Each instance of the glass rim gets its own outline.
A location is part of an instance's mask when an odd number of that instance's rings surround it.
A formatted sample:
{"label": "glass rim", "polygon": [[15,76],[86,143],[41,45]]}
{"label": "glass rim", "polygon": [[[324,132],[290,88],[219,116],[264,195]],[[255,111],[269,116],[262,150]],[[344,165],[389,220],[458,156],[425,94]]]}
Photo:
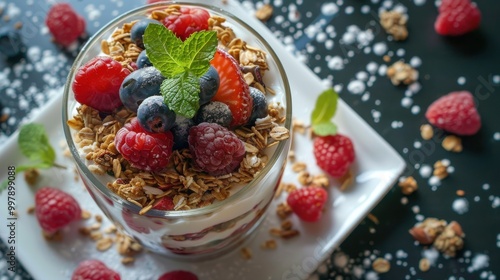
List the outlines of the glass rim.
{"label": "glass rim", "polygon": [[[73,78],[77,70],[76,64],[82,63],[82,59],[87,55],[91,48],[97,44],[100,46],[103,34],[110,30],[116,28],[118,23],[129,17],[143,13],[147,13],[162,7],[173,5],[180,5],[195,6],[204,8],[222,15],[230,19],[252,34],[266,49],[266,53],[273,59],[282,81],[286,104],[285,111],[285,121],[284,126],[291,132],[292,114],[291,112],[292,108],[291,91],[286,73],[277,55],[268,42],[254,29],[249,25],[231,13],[221,8],[209,4],[179,1],[165,1],[142,6],[128,11],[118,16],[103,26],[86,42],[77,56],[68,74],[63,93],[62,104],[62,116],[64,135],[70,151],[76,163],[83,174],[79,175],[87,177],[94,186],[114,203],[118,203],[132,211],[138,213],[142,208],[135,204],[121,197],[107,188],[88,168],[80,156],[77,148],[73,140],[72,130],[67,124],[70,112],[68,110],[69,97],[72,92],[71,87]],[[242,188],[224,200],[215,202],[207,206],[186,210],[172,210],[168,211],[164,210],[151,209],[144,214],[144,216],[155,218],[185,218],[209,214],[233,202],[237,201],[255,187],[259,179],[268,175],[272,168],[287,146],[287,142],[292,140],[290,139],[279,142],[276,149],[265,166],[260,172],[258,176],[254,178]]]}

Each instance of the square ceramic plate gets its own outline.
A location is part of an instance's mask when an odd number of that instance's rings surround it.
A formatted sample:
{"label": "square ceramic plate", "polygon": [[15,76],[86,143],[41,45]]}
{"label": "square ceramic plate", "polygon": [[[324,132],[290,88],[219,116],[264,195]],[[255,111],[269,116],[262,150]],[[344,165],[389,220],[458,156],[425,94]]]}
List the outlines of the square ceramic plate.
{"label": "square ceramic plate", "polygon": [[[251,249],[253,256],[250,260],[243,259],[239,250],[215,260],[193,263],[175,261],[149,253],[140,253],[133,265],[125,266],[120,263],[121,258],[114,248],[102,253],[95,249],[95,242],[78,234],[78,225],[68,228],[63,242],[46,242],[34,215],[27,214],[27,209],[34,204],[34,190],[26,184],[22,174],[17,174],[15,199],[18,216],[16,221],[15,250],[17,261],[21,262],[35,279],[69,279],[73,270],[82,259],[95,258],[102,260],[110,267],[119,271],[124,280],[157,279],[163,272],[176,269],[184,269],[196,273],[200,279],[304,279],[317,268],[359,223],[390,189],[404,168],[404,160],[378,134],[344,103],[340,101],[335,119],[340,131],[353,139],[357,155],[355,167],[356,179],[351,189],[341,193],[335,186],[329,189],[330,197],[320,223],[304,223],[292,216],[293,225],[302,233],[297,237],[287,240],[277,240],[278,246],[273,250],[264,250],[259,247],[265,241],[272,238],[269,233],[270,228],[278,226],[280,222],[273,210],[285,197],[277,198],[270,207],[267,219],[245,246]],[[307,67],[295,59],[280,43],[264,25],[251,16],[236,2],[230,1],[223,8],[239,16],[268,40],[284,64],[291,85],[293,100],[293,114],[295,118],[308,122],[317,95],[324,90],[324,85]],[[44,170],[40,186],[49,185],[61,188],[75,196],[83,208],[95,214],[101,213],[84,188],[81,181],[76,180],[72,160],[63,156],[61,145],[64,141],[61,117],[61,93],[47,104],[33,121],[44,125],[58,154],[57,162],[70,167],[66,170]],[[1,181],[6,180],[8,165],[18,166],[25,161],[17,146],[17,134],[13,135],[0,149]],[[309,171],[314,174],[319,173],[312,152],[312,143],[307,136],[297,134],[294,140],[294,148],[297,160],[307,162]],[[0,194],[0,218],[4,224],[8,222],[7,195],[5,191]],[[296,182],[297,175],[287,168],[282,182]],[[9,238],[7,229],[0,232],[5,243]],[[219,1],[207,1],[214,5],[220,5]],[[80,224],[90,225],[93,221],[87,221]]]}

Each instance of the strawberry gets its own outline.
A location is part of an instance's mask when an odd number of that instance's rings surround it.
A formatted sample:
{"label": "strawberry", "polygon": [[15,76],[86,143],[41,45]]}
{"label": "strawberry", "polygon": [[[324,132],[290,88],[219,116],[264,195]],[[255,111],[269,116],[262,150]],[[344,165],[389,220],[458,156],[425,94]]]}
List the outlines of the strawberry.
{"label": "strawberry", "polygon": [[198,280],[198,277],[194,274],[188,271],[180,270],[176,270],[174,271],[166,272],[157,279],[160,280]]}
{"label": "strawberry", "polygon": [[35,214],[40,225],[45,232],[51,234],[73,222],[79,220],[81,217],[81,209],[78,203],[70,194],[58,189],[50,187],[44,187],[39,189],[38,189],[35,195]]}
{"label": "strawberry", "polygon": [[291,208],[294,213],[302,220],[308,222],[313,222],[318,221],[321,217],[322,212],[324,205],[328,198],[328,194],[326,190],[321,187],[311,186],[307,186],[296,189],[289,193],[287,199],[287,203]]}
{"label": "strawberry", "polygon": [[460,135],[472,135],[478,132],[481,126],[481,120],[475,106],[472,94],[467,91],[456,91],[441,97],[433,102],[428,108],[425,115],[427,119],[431,124],[448,132]]}
{"label": "strawberry", "polygon": [[478,28],[481,21],[481,14],[475,3],[471,3],[470,0],[442,0],[439,10],[439,14],[434,25],[436,32],[441,35],[446,35],[455,36],[462,35]]}
{"label": "strawberry", "polygon": [[316,137],[313,144],[313,151],[318,166],[330,175],[334,177],[339,178],[345,175],[355,158],[355,154],[354,147],[351,140],[346,136],[339,134],[334,135],[322,136]]}
{"label": "strawberry", "polygon": [[174,205],[173,200],[171,197],[165,196],[155,201],[152,208],[154,209],[161,210],[169,211],[174,209]]}
{"label": "strawberry", "polygon": [[93,259],[89,259],[81,262],[74,271],[72,275],[71,280],[120,280],[121,278],[119,274],[115,271],[109,268],[102,262],[98,260]]}
{"label": "strawberry", "polygon": [[210,14],[205,10],[200,8],[188,7],[180,7],[180,13],[173,13],[164,18],[162,22],[164,26],[171,30],[178,37],[183,41],[188,38],[191,34],[195,32],[204,30],[208,30],[208,21]]}
{"label": "strawberry", "polygon": [[210,64],[215,67],[219,75],[220,81],[220,85],[216,94],[212,99],[212,101],[217,101],[227,104],[232,113],[233,119],[230,125],[233,126],[243,125],[247,123],[252,112],[253,103],[249,87],[245,81],[238,63],[231,55],[218,48]]}

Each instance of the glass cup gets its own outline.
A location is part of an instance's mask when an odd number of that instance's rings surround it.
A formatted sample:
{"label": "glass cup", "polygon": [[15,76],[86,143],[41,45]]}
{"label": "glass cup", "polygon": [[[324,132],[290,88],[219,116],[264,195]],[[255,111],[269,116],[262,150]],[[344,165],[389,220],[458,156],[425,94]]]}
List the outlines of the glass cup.
{"label": "glass cup", "polygon": [[[103,177],[90,171],[75,140],[76,131],[68,126],[68,120],[72,119],[78,105],[71,88],[77,69],[96,56],[101,54],[101,41],[109,38],[115,29],[134,20],[143,18],[155,10],[162,9],[174,4],[162,2],[135,9],[115,18],[94,35],[85,45],[77,57],[70,72],[65,86],[63,100],[63,124],[65,136],[78,171],[89,193],[106,216],[120,229],[150,251],[175,258],[194,260],[202,258],[208,258],[222,254],[242,244],[260,224],[265,216],[266,210],[274,196],[283,173],[291,142],[290,138],[281,142],[268,150],[268,163],[254,179],[222,201],[217,201],[210,205],[188,210],[166,211],[152,209],[140,215],[141,207],[117,195],[107,187]],[[275,100],[279,100],[284,107],[285,120],[283,124],[291,133],[291,94],[286,74],[277,56],[265,39],[243,21],[228,12],[216,7],[200,3],[199,4],[175,2],[176,5],[205,8],[210,14],[225,17],[227,25],[232,27],[236,35],[248,43],[266,51],[269,69],[264,76],[264,84],[277,92],[271,97]],[[109,176],[108,180],[113,181],[115,177]]]}

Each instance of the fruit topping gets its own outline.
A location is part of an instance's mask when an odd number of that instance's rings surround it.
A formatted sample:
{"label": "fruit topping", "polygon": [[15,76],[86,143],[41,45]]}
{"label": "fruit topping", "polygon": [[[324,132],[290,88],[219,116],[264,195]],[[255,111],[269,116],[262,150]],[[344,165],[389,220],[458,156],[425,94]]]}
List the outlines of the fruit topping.
{"label": "fruit topping", "polygon": [[67,3],[57,3],[51,7],[49,11],[45,22],[55,41],[66,48],[68,46],[77,40],[85,31],[85,20],[81,16],[77,14],[71,6]]}
{"label": "fruit topping", "polygon": [[169,211],[174,209],[174,203],[172,198],[168,196],[164,196],[160,198],[153,203],[153,209],[160,210]]}
{"label": "fruit topping", "polygon": [[474,103],[474,99],[471,93],[467,91],[456,91],[443,96],[434,101],[428,108],[425,115],[427,119],[431,124],[448,132],[460,135],[472,135],[477,133],[481,126],[481,120]]}
{"label": "fruit topping", "polygon": [[97,56],[78,69],[72,87],[75,98],[79,103],[87,105],[99,111],[108,113],[121,106],[122,104],[119,94],[120,87],[123,81],[131,72],[127,69],[122,67],[122,65],[118,62],[109,57],[103,56]]}
{"label": "fruit topping", "polygon": [[124,106],[129,110],[135,113],[143,100],[151,96],[160,95],[160,86],[164,79],[165,79],[157,69],[153,67],[144,67],[146,68],[141,68],[129,74],[122,82],[119,91],[119,96]]}
{"label": "fruit topping", "polygon": [[169,15],[163,19],[163,25],[172,31],[178,37],[182,40],[187,39],[191,34],[195,32],[204,30],[208,30],[208,21],[210,14],[205,10],[200,8],[186,7],[181,7],[179,13],[174,13]]}
{"label": "fruit topping", "polygon": [[134,118],[117,132],[115,138],[115,144],[116,148],[125,159],[128,160],[133,167],[146,171],[161,171],[167,167],[172,152],[173,140],[173,136],[171,132],[159,133],[151,133],[142,128],[137,118]]}
{"label": "fruit topping", "polygon": [[253,105],[252,112],[248,123],[253,126],[258,118],[263,118],[267,116],[268,112],[268,108],[267,101],[266,97],[263,92],[256,88],[252,87],[250,87],[250,96],[252,97]]}
{"label": "fruit topping", "polygon": [[144,18],[136,22],[132,27],[130,31],[130,38],[132,42],[142,49],[144,49],[143,36],[146,29],[149,24],[156,24],[161,25],[162,23],[156,20],[148,18]]}
{"label": "fruit topping", "polygon": [[437,33],[441,35],[445,35],[456,36],[465,34],[478,28],[481,21],[481,14],[475,3],[473,3],[469,0],[443,0],[439,8],[439,13],[434,26]]}
{"label": "fruit topping", "polygon": [[230,123],[231,123],[233,118],[230,110],[228,106],[221,102],[216,101],[212,101],[200,107],[196,116],[195,117],[195,123],[203,123],[201,122],[216,123],[225,127],[229,127]]}
{"label": "fruit topping", "polygon": [[308,222],[314,222],[318,221],[321,217],[324,205],[328,198],[328,194],[326,190],[322,187],[310,186],[305,186],[294,190],[290,192],[287,198],[287,203],[295,214],[302,220]]}
{"label": "fruit topping", "polygon": [[35,214],[42,229],[47,233],[52,234],[65,227],[69,224],[80,219],[81,219],[81,209],[77,201],[69,194],[61,190],[51,187],[44,187],[37,190],[35,194]]}
{"label": "fruit topping", "polygon": [[194,162],[199,168],[213,176],[218,176],[230,173],[236,169],[240,164],[245,154],[245,147],[243,143],[235,134],[224,127],[214,123],[202,123],[190,129],[188,140],[189,146]]}
{"label": "fruit topping", "polygon": [[338,178],[346,174],[355,158],[355,154],[354,147],[351,140],[346,136],[337,133],[337,135],[319,136],[314,139],[313,146],[313,150],[317,165],[331,176]]}
{"label": "fruit topping", "polygon": [[250,90],[242,75],[238,62],[229,54],[221,49],[217,49],[213,59],[211,61],[212,66],[214,66],[219,75],[220,81],[220,85],[216,95],[211,99],[214,101],[219,101],[226,104],[232,112],[233,120],[230,126],[237,126],[246,124],[248,121],[252,112],[252,98],[250,95]]}
{"label": "fruit topping", "polygon": [[151,66],[153,66],[151,62],[147,56],[146,51],[147,50],[142,50],[144,51],[141,51],[137,58],[136,63],[137,67],[139,68],[143,68]]}
{"label": "fruit topping", "polygon": [[175,270],[175,271],[166,272],[159,277],[158,280],[198,280],[198,277],[194,274],[188,271],[179,270]]}
{"label": "fruit topping", "polygon": [[200,92],[199,94],[200,98],[199,102],[200,106],[209,102],[215,95],[219,87],[220,81],[220,79],[216,69],[212,66],[210,66],[209,70],[199,79],[200,85]]}
{"label": "fruit topping", "polygon": [[166,104],[165,104],[162,96],[152,96],[147,98],[142,102],[137,111],[137,118],[141,126],[146,130],[150,132],[166,132],[170,130],[174,123],[176,117],[174,112],[170,110]]}
{"label": "fruit topping", "polygon": [[71,280],[121,280],[120,275],[115,271],[106,266],[103,262],[95,259],[90,259],[81,262],[74,271]]}

